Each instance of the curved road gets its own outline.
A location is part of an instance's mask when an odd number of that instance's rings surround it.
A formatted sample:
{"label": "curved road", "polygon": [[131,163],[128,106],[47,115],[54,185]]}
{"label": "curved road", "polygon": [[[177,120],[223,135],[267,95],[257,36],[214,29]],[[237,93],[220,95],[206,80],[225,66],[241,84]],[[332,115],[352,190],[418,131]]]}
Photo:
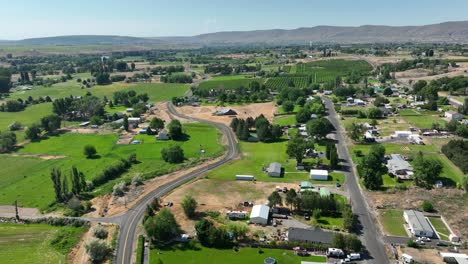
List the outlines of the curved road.
{"label": "curved road", "polygon": [[221,160],[212,164],[205,166],[187,174],[154,190],[137,203],[124,214],[118,216],[120,224],[120,231],[118,241],[118,246],[117,250],[116,263],[121,264],[127,264],[131,263],[133,248],[133,244],[135,239],[137,226],[140,224],[145,212],[147,204],[148,204],[156,197],[162,196],[179,186],[195,178],[212,169],[222,165],[237,157],[238,155],[237,142],[236,144],[235,136],[230,128],[223,124],[215,122],[192,118],[178,113],[175,109],[172,103],[168,103],[168,110],[172,115],[177,117],[211,124],[218,128],[227,138],[228,142],[228,151],[226,156]]}

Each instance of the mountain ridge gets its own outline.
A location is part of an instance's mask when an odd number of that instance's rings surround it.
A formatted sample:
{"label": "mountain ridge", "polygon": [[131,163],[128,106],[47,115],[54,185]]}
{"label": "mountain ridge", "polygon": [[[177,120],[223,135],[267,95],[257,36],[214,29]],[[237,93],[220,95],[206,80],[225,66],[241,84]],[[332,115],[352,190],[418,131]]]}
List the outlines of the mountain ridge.
{"label": "mountain ridge", "polygon": [[243,31],[223,31],[192,36],[158,37],[138,37],[114,35],[77,35],[34,38],[12,41],[2,40],[1,43],[21,45],[143,45],[166,44],[186,44],[211,45],[283,44],[306,44],[310,42],[317,43],[341,43],[345,44],[360,43],[379,43],[402,42],[430,43],[436,42],[457,43],[468,44],[468,21],[452,21],[443,23],[417,26],[397,26],[375,25],[349,26],[334,26],[320,25],[312,27],[301,27],[294,29],[274,29]]}

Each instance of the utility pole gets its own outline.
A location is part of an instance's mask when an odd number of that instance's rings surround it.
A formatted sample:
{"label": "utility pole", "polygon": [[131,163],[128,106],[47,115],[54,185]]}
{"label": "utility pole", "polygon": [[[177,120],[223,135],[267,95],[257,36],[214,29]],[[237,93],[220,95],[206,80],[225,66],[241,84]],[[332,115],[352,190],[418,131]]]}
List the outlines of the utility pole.
{"label": "utility pole", "polygon": [[15,200],[15,216],[17,221],[19,221],[20,220],[18,211],[17,200]]}

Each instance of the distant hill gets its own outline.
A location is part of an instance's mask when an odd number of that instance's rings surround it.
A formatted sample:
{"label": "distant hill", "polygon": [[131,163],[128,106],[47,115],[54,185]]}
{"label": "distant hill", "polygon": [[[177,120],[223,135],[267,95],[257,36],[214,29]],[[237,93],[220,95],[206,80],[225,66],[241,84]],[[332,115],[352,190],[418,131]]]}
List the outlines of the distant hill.
{"label": "distant hill", "polygon": [[279,29],[247,31],[219,32],[187,37],[163,37],[145,38],[122,36],[85,35],[71,36],[63,36],[26,39],[17,41],[1,42],[1,44],[38,45],[139,45],[166,44],[166,45],[177,44],[216,45],[279,44],[306,44],[310,42],[317,43],[373,43],[406,42],[428,43],[433,42],[462,43],[468,43],[468,21],[461,21],[419,26],[402,26],[398,27],[392,26],[368,25],[356,27],[326,26],[320,26],[287,30]]}

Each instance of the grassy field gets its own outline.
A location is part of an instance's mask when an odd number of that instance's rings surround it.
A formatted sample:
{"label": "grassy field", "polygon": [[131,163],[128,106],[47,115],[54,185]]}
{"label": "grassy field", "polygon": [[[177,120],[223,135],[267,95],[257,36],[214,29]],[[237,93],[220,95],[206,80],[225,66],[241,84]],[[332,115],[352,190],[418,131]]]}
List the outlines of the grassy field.
{"label": "grassy field", "polygon": [[188,264],[196,263],[215,264],[221,263],[225,264],[244,263],[263,263],[264,259],[268,257],[272,257],[276,259],[278,264],[284,263],[299,264],[301,261],[326,262],[326,258],[321,256],[314,256],[302,257],[294,255],[293,250],[269,249],[262,249],[263,253],[259,253],[257,248],[251,248],[243,247],[237,252],[231,249],[219,249],[207,248],[200,245],[197,245],[196,249],[188,249],[186,246],[178,244],[162,249],[151,249],[150,262],[155,264],[160,263],[169,264],[183,263]]}
{"label": "grassy field", "polygon": [[240,74],[236,75],[228,75],[216,76],[212,77],[209,81],[219,81],[236,80],[240,80],[250,78],[254,77],[253,76],[252,74]]}
{"label": "grassy field", "polygon": [[[154,136],[142,135],[136,136],[144,143],[137,145],[115,145],[118,136],[114,134],[103,135],[85,134],[63,134],[38,142],[28,144],[16,153],[20,155],[64,155],[64,158],[44,160],[37,157],[32,157],[4,155],[0,161],[0,174],[5,176],[0,178],[0,204],[11,204],[16,198],[21,206],[44,208],[53,200],[53,192],[50,177],[50,170],[54,167],[62,168],[63,173],[67,174],[74,164],[83,173],[87,179],[91,179],[108,165],[114,163],[120,158],[125,158],[132,153],[136,153],[139,163],[134,165],[123,177],[132,177],[137,174],[141,174],[144,178],[162,174],[175,169],[181,165],[167,163],[163,161],[160,152],[162,148],[174,144],[179,144],[183,149],[188,162],[195,161],[203,157],[213,157],[221,154],[223,149],[218,143],[219,133],[215,128],[209,125],[193,123],[183,125],[189,137],[188,141],[155,141]],[[86,159],[83,153],[83,147],[87,144],[94,145],[97,150],[98,158]],[[99,191],[109,191],[118,179],[96,190]],[[200,148],[205,149],[205,154],[200,155]]]}
{"label": "grassy field", "polygon": [[[284,141],[272,143],[258,143],[240,142],[239,145],[241,155],[240,159],[232,161],[224,166],[214,169],[207,173],[207,177],[215,179],[230,180],[234,180],[236,175],[253,175],[258,181],[277,182],[295,182],[309,180],[309,173],[305,171],[297,171],[295,167],[296,163],[295,159],[288,159],[286,152],[287,141],[285,139]],[[271,162],[280,162],[285,171],[284,177],[278,178],[270,177],[264,172],[262,172],[262,166],[268,167]],[[334,184],[337,180],[343,183],[344,177],[342,174],[336,173],[338,174],[332,174],[331,180],[327,181],[310,181],[312,182],[324,184]],[[314,159],[306,159],[303,161],[313,164],[317,161]],[[316,145],[317,150],[323,151],[324,146]]]}
{"label": "grassy field", "polygon": [[[33,105],[25,108],[25,110],[20,112],[0,112],[0,130],[3,131],[7,130],[8,126],[15,121],[19,122],[24,126],[28,126],[34,123],[39,122],[42,117],[52,114],[52,103],[43,103],[41,104]],[[16,131],[18,143],[24,140],[24,131]]]}
{"label": "grassy field", "polygon": [[438,112],[428,111],[420,111],[412,109],[407,109],[409,110],[402,110],[399,112],[402,118],[406,120],[409,123],[416,127],[423,129],[432,128],[432,124],[434,123],[438,123],[441,125],[440,126],[444,127],[447,122],[438,116],[439,114]]}
{"label": "grassy field", "polygon": [[[78,241],[84,231],[84,228],[68,227],[58,227],[41,224],[30,224],[26,225],[12,224],[6,224],[0,224],[0,262],[7,264],[28,263],[49,263],[53,264],[62,263],[66,263],[66,256],[72,248]],[[58,238],[58,234],[65,235],[65,240],[61,239],[61,246],[51,244],[54,239]]]}
{"label": "grassy field", "polygon": [[443,221],[438,217],[428,217],[429,220],[433,226],[436,230],[437,233],[440,238],[445,240],[449,240],[450,231],[449,230]]}
{"label": "grassy field", "polygon": [[15,99],[19,98],[26,99],[30,96],[34,98],[50,96],[52,98],[60,98],[72,95],[75,96],[84,96],[88,92],[99,97],[107,96],[110,100],[113,96],[113,93],[119,91],[124,91],[133,90],[139,93],[147,93],[149,97],[149,102],[155,102],[171,100],[174,96],[181,96],[189,89],[189,85],[181,84],[151,83],[139,83],[133,84],[121,83],[121,82],[103,86],[98,85],[91,88],[81,89],[81,85],[74,80],[72,80],[65,83],[56,84],[50,87],[36,87],[29,91],[18,91],[10,94],[10,98]]}
{"label": "grassy field", "polygon": [[381,221],[386,233],[391,236],[400,236],[404,237],[408,236],[404,228],[404,223],[403,212],[400,210],[396,210],[391,209],[387,210],[382,210],[380,215],[381,217]]}
{"label": "grassy field", "polygon": [[296,123],[296,119],[295,115],[288,115],[284,116],[279,116],[274,119],[273,122],[275,124],[282,126],[292,125]]}

